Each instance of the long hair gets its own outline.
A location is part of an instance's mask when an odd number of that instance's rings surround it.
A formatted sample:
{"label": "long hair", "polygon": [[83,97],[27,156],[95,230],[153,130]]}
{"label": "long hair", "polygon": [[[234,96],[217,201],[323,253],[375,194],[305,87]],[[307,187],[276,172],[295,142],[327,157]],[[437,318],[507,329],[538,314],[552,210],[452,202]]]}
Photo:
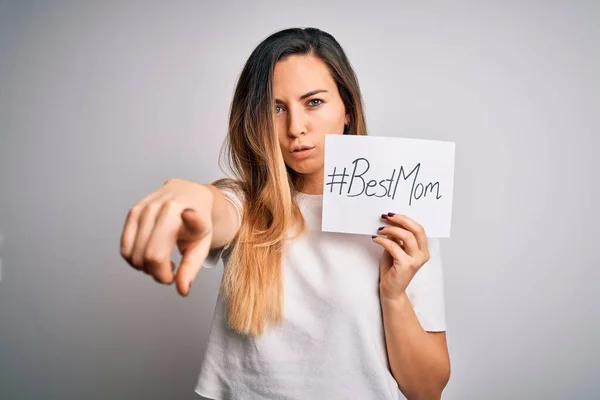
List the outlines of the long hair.
{"label": "long hair", "polygon": [[221,179],[213,183],[216,187],[237,190],[244,203],[241,227],[233,241],[231,253],[221,283],[227,306],[227,321],[230,328],[239,333],[253,336],[262,334],[266,323],[280,324],[283,320],[283,278],[281,264],[283,246],[293,228],[296,237],[304,232],[304,219],[293,194],[303,189],[302,175],[294,171],[285,164],[274,126],[273,72],[276,62],[292,55],[311,55],[317,57],[326,64],[335,82],[349,116],[349,123],[344,130],[344,134],[366,135],[366,126],[358,80],[342,48],[333,36],[316,28],[293,28],[276,32],[262,41],[251,54],[240,75],[231,105],[228,132],[221,155],[225,155],[235,179]]}

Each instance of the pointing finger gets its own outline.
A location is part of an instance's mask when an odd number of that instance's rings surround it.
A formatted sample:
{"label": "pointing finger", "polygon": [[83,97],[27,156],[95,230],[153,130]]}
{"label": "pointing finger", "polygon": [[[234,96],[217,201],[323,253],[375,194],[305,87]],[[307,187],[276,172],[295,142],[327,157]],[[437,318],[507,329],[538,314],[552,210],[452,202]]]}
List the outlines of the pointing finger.
{"label": "pointing finger", "polygon": [[192,210],[185,210],[181,215],[184,225],[194,232],[204,232],[204,235],[197,240],[191,242],[183,251],[180,266],[175,277],[175,280],[178,292],[183,296],[188,296],[193,282],[197,276],[209,252],[212,240],[212,232],[206,230],[196,212]]}

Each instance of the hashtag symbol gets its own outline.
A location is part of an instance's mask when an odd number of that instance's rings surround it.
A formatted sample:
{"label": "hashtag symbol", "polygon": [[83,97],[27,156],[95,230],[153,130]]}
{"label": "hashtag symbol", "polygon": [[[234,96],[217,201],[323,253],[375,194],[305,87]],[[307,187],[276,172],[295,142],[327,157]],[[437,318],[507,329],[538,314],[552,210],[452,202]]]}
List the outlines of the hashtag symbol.
{"label": "hashtag symbol", "polygon": [[344,168],[343,173],[337,174],[336,173],[336,167],[334,167],[333,174],[328,175],[329,180],[326,184],[326,186],[330,186],[330,193],[334,192],[333,191],[333,186],[335,185],[339,185],[339,193],[341,196],[343,187],[348,182],[344,179],[349,176],[346,172],[346,168]]}

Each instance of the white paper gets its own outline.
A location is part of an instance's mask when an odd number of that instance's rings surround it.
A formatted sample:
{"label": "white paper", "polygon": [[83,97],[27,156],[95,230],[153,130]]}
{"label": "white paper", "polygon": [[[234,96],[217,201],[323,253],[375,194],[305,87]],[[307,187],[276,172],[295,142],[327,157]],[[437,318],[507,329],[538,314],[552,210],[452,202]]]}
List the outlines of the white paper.
{"label": "white paper", "polygon": [[371,235],[376,235],[379,227],[387,225],[380,215],[390,212],[406,215],[423,226],[428,237],[450,237],[453,192],[455,143],[420,139],[328,134],[325,140],[325,171],[324,175],[322,231]]}

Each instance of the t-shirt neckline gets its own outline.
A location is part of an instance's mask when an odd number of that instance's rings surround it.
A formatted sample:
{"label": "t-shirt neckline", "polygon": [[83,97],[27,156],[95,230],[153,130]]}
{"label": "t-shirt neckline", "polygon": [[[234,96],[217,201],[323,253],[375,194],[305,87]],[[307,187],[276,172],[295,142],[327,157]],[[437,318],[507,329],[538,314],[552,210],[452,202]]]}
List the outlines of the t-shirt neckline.
{"label": "t-shirt neckline", "polygon": [[303,202],[316,203],[322,203],[323,198],[323,194],[309,194],[301,192],[296,192],[297,201],[298,200]]}

